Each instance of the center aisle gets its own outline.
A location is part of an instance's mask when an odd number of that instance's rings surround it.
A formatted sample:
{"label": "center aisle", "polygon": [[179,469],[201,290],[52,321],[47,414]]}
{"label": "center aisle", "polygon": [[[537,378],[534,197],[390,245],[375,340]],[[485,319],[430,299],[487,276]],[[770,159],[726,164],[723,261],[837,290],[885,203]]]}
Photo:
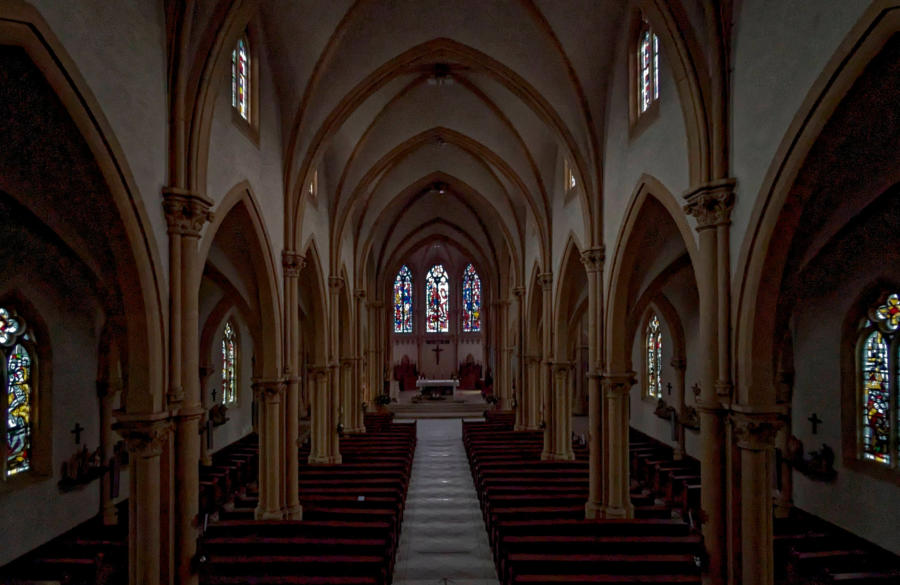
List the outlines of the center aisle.
{"label": "center aisle", "polygon": [[460,419],[419,419],[417,423],[417,443],[401,529],[401,535],[392,585],[498,585],[494,566],[479,504],[462,442],[462,427]]}

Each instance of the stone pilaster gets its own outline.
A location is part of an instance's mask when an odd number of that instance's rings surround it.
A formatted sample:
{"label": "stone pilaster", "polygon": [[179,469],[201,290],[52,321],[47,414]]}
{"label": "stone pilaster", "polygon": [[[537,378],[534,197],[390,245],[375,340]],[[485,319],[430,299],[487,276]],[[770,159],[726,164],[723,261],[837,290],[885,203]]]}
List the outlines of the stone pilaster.
{"label": "stone pilaster", "polygon": [[288,519],[302,519],[302,508],[299,497],[299,456],[298,451],[300,408],[300,372],[301,364],[299,352],[299,276],[305,265],[305,258],[300,254],[292,250],[282,250],[282,264],[284,279],[285,319],[284,343],[285,347],[284,373],[286,377],[283,440],[284,460],[283,489],[285,504],[283,516]]}
{"label": "stone pilaster", "polygon": [[309,377],[311,384],[311,404],[310,455],[308,460],[310,464],[330,464],[330,452],[327,437],[328,432],[325,426],[329,420],[327,409],[329,405],[328,394],[329,370],[324,367],[310,368]]}
{"label": "stone pilaster", "polygon": [[602,473],[603,465],[602,438],[603,426],[602,407],[603,401],[601,389],[602,355],[603,332],[602,327],[603,297],[602,277],[605,258],[605,249],[601,247],[587,249],[582,253],[581,258],[587,272],[588,290],[588,312],[587,319],[589,365],[588,380],[589,421],[589,493],[586,505],[586,518],[593,519],[602,515],[603,499],[603,488]]}
{"label": "stone pilaster", "polygon": [[552,393],[553,415],[551,451],[548,459],[561,460],[574,460],[574,454],[571,437],[572,383],[571,375],[573,363],[565,361],[556,361],[551,364],[553,384]]}
{"label": "stone pilaster", "polygon": [[365,305],[366,290],[357,288],[354,292],[355,308],[355,338],[352,390],[352,398],[350,419],[351,423],[347,432],[361,433],[365,432],[362,404],[366,402],[365,389],[366,381],[363,367],[366,341],[363,337],[363,309]]}
{"label": "stone pilaster", "polygon": [[633,518],[633,507],[630,498],[629,417],[630,419],[629,398],[630,389],[636,381],[633,372],[624,373],[605,373],[602,379],[605,417],[603,446],[605,451],[604,464],[604,483],[605,489],[604,516],[608,518]]}
{"label": "stone pilaster", "polygon": [[515,302],[515,310],[517,315],[516,346],[518,351],[517,370],[514,374],[516,381],[514,396],[516,406],[515,421],[515,430],[523,430],[527,428],[527,389],[524,347],[524,314],[525,310],[524,303],[525,287],[514,287],[512,291]]}
{"label": "stone pilaster", "polygon": [[553,328],[552,321],[553,275],[549,272],[538,274],[538,282],[542,290],[542,318],[543,322],[542,337],[542,360],[539,379],[539,394],[541,401],[544,425],[544,441],[541,459],[550,459],[553,451],[553,425],[555,418],[553,410],[552,391],[552,334]]}

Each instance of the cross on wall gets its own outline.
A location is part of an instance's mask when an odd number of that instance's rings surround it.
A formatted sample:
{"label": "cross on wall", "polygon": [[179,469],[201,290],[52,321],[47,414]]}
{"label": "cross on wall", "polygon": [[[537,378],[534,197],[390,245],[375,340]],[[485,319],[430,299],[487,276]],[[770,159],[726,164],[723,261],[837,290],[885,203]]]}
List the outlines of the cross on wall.
{"label": "cross on wall", "polygon": [[81,444],[81,433],[87,429],[81,427],[80,423],[76,422],[75,426],[70,433],[75,435],[75,444]]}
{"label": "cross on wall", "polygon": [[439,345],[436,345],[431,351],[435,352],[436,358],[436,363],[439,364],[440,362],[440,353],[444,351]]}

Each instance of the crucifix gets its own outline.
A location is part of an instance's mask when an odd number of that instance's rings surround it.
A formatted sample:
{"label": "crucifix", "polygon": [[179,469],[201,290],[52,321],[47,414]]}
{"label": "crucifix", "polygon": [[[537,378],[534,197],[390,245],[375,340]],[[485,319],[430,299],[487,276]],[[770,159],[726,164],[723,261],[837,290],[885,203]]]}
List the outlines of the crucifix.
{"label": "crucifix", "polygon": [[667,391],[668,395],[671,395],[672,388],[672,384],[671,383],[667,383]]}
{"label": "crucifix", "polygon": [[75,442],[76,444],[80,444],[80,440],[81,432],[86,430],[79,425],[81,424],[76,422],[74,429],[70,432],[75,435]]}
{"label": "crucifix", "polygon": [[213,402],[215,403],[216,399],[216,389],[214,386],[211,391],[211,397]]}
{"label": "crucifix", "polygon": [[807,419],[812,423],[812,433],[817,435],[817,426],[823,422],[821,419],[820,420],[815,412]]}
{"label": "crucifix", "polygon": [[439,345],[436,345],[431,351],[435,352],[436,358],[436,364],[439,364],[440,357],[440,353],[444,351]]}

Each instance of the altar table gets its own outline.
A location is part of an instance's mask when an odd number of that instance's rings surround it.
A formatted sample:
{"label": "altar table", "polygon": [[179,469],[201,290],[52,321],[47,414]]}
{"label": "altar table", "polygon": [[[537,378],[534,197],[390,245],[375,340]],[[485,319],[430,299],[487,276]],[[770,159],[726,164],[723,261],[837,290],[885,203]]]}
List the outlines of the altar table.
{"label": "altar table", "polygon": [[437,379],[420,379],[416,381],[416,387],[420,389],[420,392],[424,392],[428,389],[437,388],[443,389],[444,388],[451,388],[452,396],[455,397],[456,390],[459,385],[459,380],[447,379],[443,380]]}

